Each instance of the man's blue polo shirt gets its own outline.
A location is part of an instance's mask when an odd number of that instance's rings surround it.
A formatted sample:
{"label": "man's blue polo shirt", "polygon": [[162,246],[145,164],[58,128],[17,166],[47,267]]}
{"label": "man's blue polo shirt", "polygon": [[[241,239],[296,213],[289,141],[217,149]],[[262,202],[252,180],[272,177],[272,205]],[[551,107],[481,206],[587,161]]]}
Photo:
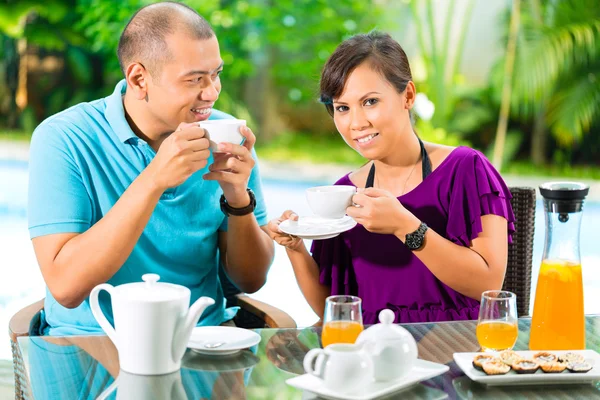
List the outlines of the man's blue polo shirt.
{"label": "man's blue polo shirt", "polygon": [[[154,158],[155,152],[148,144],[136,136],[126,121],[122,99],[126,86],[125,81],[120,81],[111,96],[89,103],[79,104],[47,119],[35,131],[31,143],[29,173],[29,230],[31,238],[50,234],[74,232],[83,233],[101,219],[119,199],[124,192]],[[140,281],[143,274],[158,273],[161,281],[183,285],[191,289],[191,303],[203,295],[215,299],[215,303],[202,314],[199,325],[218,325],[234,317],[236,309],[226,309],[218,274],[219,259],[218,248],[218,231],[227,229],[227,220],[218,205],[222,190],[217,182],[203,180],[202,176],[209,171],[208,167],[194,174],[180,186],[167,190],[160,199],[147,225],[126,262],[108,282],[114,285]],[[46,289],[45,315],[49,328],[45,329],[44,334],[59,335],[102,333],[101,329],[91,312],[88,298],[76,309],[63,308]],[[250,177],[249,186],[255,193],[257,201],[255,216],[259,225],[266,225],[267,217],[257,163]],[[101,305],[111,323],[112,317],[108,295],[102,291],[100,299]],[[214,110],[210,119],[232,118],[227,114]],[[212,155],[207,164],[212,163]]]}

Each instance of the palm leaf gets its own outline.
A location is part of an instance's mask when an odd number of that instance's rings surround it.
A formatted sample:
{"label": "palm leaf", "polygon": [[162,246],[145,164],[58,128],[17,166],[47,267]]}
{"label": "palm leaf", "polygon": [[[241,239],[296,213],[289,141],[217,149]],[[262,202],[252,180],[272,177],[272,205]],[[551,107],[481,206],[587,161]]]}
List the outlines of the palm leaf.
{"label": "palm leaf", "polygon": [[594,120],[600,118],[600,72],[581,74],[577,80],[568,85],[562,90],[558,91],[551,99],[547,116],[553,132],[560,142],[565,145],[571,144],[575,140],[580,140],[584,132],[589,130]]}
{"label": "palm leaf", "polygon": [[553,88],[562,77],[574,69],[591,64],[597,59],[600,53],[600,21],[591,21],[586,24],[581,23],[567,25],[554,29],[550,29],[534,34],[530,34],[528,39],[520,41],[520,48],[515,75],[515,88],[521,101],[525,103],[536,102],[550,94]]}

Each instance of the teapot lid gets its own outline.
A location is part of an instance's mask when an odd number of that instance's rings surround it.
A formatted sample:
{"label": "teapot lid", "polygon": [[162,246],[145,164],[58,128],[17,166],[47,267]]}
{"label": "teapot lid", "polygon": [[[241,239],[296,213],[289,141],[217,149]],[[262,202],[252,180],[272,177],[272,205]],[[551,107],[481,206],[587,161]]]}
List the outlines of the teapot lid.
{"label": "teapot lid", "polygon": [[373,325],[364,331],[360,336],[366,336],[364,339],[370,340],[371,339],[378,341],[386,341],[403,340],[409,332],[404,328],[394,324],[394,320],[395,316],[393,310],[385,309],[379,313],[379,324]]}
{"label": "teapot lid", "polygon": [[119,292],[129,300],[133,301],[154,302],[162,302],[180,299],[186,295],[189,295],[189,289],[180,285],[158,282],[160,278],[159,274],[150,273],[142,275],[142,280],[145,282],[137,282],[119,286],[117,287],[121,289]]}

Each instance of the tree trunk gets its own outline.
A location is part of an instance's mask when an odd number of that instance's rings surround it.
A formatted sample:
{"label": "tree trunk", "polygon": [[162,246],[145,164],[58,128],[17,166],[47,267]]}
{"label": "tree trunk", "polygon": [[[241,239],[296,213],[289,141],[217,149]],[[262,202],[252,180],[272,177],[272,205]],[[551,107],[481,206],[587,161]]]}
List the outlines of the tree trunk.
{"label": "tree trunk", "polygon": [[271,69],[273,64],[272,62],[274,55],[272,49],[268,49],[260,56],[255,58],[257,74],[248,80],[243,100],[256,118],[258,126],[254,132],[261,141],[270,139],[281,133],[286,129],[286,125],[284,121],[281,117],[281,111],[279,107],[280,101],[272,75]]}
{"label": "tree trunk", "polygon": [[547,134],[545,117],[546,111],[546,101],[541,105],[540,109],[536,115],[533,128],[531,146],[530,153],[530,157],[534,165],[541,166],[546,163],[546,152]]}
{"label": "tree trunk", "polygon": [[6,124],[8,128],[13,129],[17,128],[18,118],[19,112],[16,101],[17,90],[19,82],[19,57],[15,40],[5,35],[4,40],[4,61],[6,66],[5,73],[6,84],[8,95],[8,104]]}
{"label": "tree trunk", "polygon": [[505,66],[501,106],[499,120],[496,135],[492,162],[499,171],[501,171],[504,154],[504,148],[509,115],[510,111],[510,103],[512,84],[512,76],[516,51],[516,45],[519,27],[520,15],[520,0],[513,0],[513,8],[511,16]]}

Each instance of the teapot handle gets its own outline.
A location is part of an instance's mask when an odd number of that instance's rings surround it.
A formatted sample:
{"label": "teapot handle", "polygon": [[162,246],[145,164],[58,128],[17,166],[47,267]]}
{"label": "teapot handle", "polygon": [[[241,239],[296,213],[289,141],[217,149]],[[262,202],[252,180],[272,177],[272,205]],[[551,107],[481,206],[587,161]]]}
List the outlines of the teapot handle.
{"label": "teapot handle", "polygon": [[[323,379],[324,365],[328,358],[328,355],[324,353],[324,349],[311,349],[306,355],[303,362],[303,366],[306,373],[316,376]],[[313,364],[316,366],[313,368]]]}
{"label": "teapot handle", "polygon": [[109,323],[100,307],[98,297],[100,290],[106,290],[111,296],[111,303],[112,301],[112,290],[115,288],[111,285],[106,283],[98,285],[91,291],[90,296],[90,306],[92,313],[99,324],[104,331],[115,345],[118,347],[117,340],[117,336],[116,332],[111,324]]}

